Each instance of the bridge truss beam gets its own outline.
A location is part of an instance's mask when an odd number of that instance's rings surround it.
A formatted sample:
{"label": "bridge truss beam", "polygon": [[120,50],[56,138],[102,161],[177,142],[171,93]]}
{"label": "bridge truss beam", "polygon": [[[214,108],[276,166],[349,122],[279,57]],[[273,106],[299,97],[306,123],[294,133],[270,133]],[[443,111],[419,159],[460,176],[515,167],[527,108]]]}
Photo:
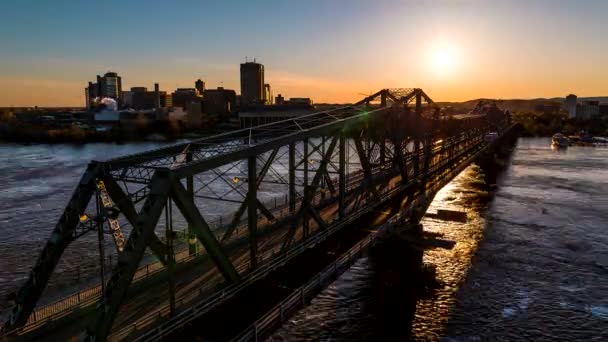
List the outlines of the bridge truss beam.
{"label": "bridge truss beam", "polygon": [[[397,187],[406,185],[412,180],[423,180],[438,162],[450,160],[460,148],[490,129],[486,118],[456,120],[440,116],[432,100],[421,89],[384,89],[354,105],[227,133],[153,151],[91,164],[83,176],[72,198],[25,285],[20,289],[15,309],[6,327],[15,328],[26,323],[62,253],[85,226],[79,219],[84,214],[95,191],[95,180],[103,180],[123,226],[131,227],[128,239],[114,266],[97,314],[96,324],[87,331],[96,340],[104,340],[108,336],[147,246],[163,264],[172,264],[174,259],[171,234],[164,242],[155,235],[163,212],[172,214],[171,222],[183,221],[189,254],[208,255],[224,278],[225,284],[235,283],[257,269],[261,262],[280,256],[322,232],[341,227],[354,217],[363,213]],[[233,214],[226,222],[209,220],[212,209],[220,205]],[[270,193],[285,193],[285,200],[279,205]],[[171,289],[171,304],[176,290]],[[173,213],[171,202],[179,209]],[[412,113],[410,101],[415,101]],[[173,229],[166,222],[165,229]],[[244,240],[248,248],[242,249]],[[502,126],[502,121],[493,126]]]}

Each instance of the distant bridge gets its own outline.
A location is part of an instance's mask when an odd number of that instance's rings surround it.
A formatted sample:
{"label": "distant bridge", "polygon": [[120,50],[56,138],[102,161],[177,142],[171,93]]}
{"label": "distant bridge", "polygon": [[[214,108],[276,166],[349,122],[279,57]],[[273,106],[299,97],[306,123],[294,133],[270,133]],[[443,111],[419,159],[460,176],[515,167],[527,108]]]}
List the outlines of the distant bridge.
{"label": "distant bridge", "polygon": [[[200,139],[152,151],[89,164],[25,283],[18,292],[10,318],[3,327],[8,339],[27,339],[39,336],[62,338],[83,334],[92,340],[153,339],[162,337],[217,306],[243,289],[339,231],[344,231],[356,220],[391,199],[407,194],[410,198],[404,208],[413,221],[419,219],[435,193],[482,153],[500,141],[513,127],[509,115],[498,111],[459,117],[444,116],[430,98],[420,89],[383,89],[353,105]],[[97,234],[99,242],[90,249],[100,249],[101,266],[100,285],[81,290],[50,305],[37,305],[66,247],[86,234]],[[219,221],[211,221],[205,213],[220,210],[229,214]],[[114,250],[108,250],[104,242],[110,236]],[[117,255],[108,267],[106,255]],[[423,197],[423,204],[412,200]]]}

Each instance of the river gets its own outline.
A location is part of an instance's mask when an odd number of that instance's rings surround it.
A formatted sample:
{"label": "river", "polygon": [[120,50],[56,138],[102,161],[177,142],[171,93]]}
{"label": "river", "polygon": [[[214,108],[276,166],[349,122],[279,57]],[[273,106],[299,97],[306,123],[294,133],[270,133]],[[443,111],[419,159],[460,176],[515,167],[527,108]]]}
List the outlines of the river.
{"label": "river", "polygon": [[[495,177],[474,165],[468,168],[437,194],[428,211],[449,209],[467,212],[468,220],[465,224],[423,218],[424,229],[456,243],[453,249],[426,249],[423,255],[423,263],[435,266],[437,285],[431,296],[415,300],[415,315],[411,322],[403,321],[387,329],[402,330],[398,335],[426,341],[573,341],[608,340],[608,202],[608,149],[585,147],[571,147],[564,151],[551,151],[549,139],[524,138],[519,140],[507,167]],[[374,306],[378,300],[378,289],[374,289],[374,265],[366,256],[360,260],[271,337],[271,341],[373,341],[386,340],[384,331],[378,331]]]}
{"label": "river", "polygon": [[[425,218],[422,223],[426,229],[456,243],[453,249],[427,249],[422,261],[435,266],[438,286],[430,297],[417,299],[414,319],[398,327],[410,331],[413,339],[454,341],[529,340],[546,341],[608,339],[608,227],[608,149],[585,147],[571,147],[565,151],[551,151],[549,139],[519,139],[508,166],[496,179],[477,166],[471,166],[438,193],[429,210],[448,209],[467,211],[468,221],[464,224]],[[87,163],[94,158],[100,160],[159,147],[160,143],[132,144],[42,145],[0,144],[0,309],[7,310],[6,296],[24,281],[64,207]],[[363,258],[275,334],[271,340],[312,340],[337,341],[378,340],[372,307],[375,292],[371,290],[374,267],[368,258]],[[84,240],[66,251],[66,262],[60,263],[51,284],[62,284],[61,274],[73,273],[73,267],[88,267],[81,253],[90,253],[90,268],[95,268],[97,252]]]}

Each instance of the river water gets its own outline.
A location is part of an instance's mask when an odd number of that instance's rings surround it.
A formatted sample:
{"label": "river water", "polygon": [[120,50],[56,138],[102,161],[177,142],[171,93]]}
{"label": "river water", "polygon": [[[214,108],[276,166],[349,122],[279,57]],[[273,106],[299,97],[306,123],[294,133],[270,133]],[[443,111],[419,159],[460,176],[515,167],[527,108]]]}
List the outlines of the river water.
{"label": "river water", "polygon": [[[438,193],[429,210],[450,209],[468,212],[468,221],[464,224],[425,218],[422,222],[426,230],[456,243],[452,249],[427,249],[422,261],[435,266],[438,285],[431,296],[415,301],[415,318],[399,327],[410,332],[413,339],[459,341],[532,340],[543,341],[608,339],[608,171],[608,148],[571,147],[565,151],[551,151],[549,139],[525,139],[519,140],[508,166],[498,177],[476,166],[471,166]],[[6,294],[16,289],[23,282],[68,200],[87,163],[94,158],[100,160],[159,147],[160,143],[135,144],[37,145],[0,144],[0,310],[7,310]],[[275,334],[271,340],[312,340],[335,341],[379,340],[373,305],[376,292],[372,290],[374,267],[370,259],[363,258]],[[66,251],[66,263],[60,263],[57,274],[72,273],[75,266],[84,267],[87,262],[81,255],[89,249],[92,269],[96,263],[96,251],[86,239]]]}
{"label": "river water", "polygon": [[[573,341],[608,340],[608,197],[608,149],[585,147],[571,147],[565,151],[551,151],[549,139],[520,138],[506,169],[496,175],[474,165],[468,168],[437,194],[428,211],[449,209],[467,212],[468,220],[465,224],[423,218],[424,230],[456,243],[452,249],[435,248],[424,250],[423,263],[435,266],[438,285],[431,295],[415,301],[414,318],[382,329],[401,330],[396,336],[409,336],[411,340],[440,341]],[[374,341],[387,340],[377,321],[378,288],[374,289],[374,263],[367,257],[359,260],[351,269],[313,300],[311,305],[292,317],[270,340],[275,341]]]}
{"label": "river water", "polygon": [[[5,316],[8,307],[7,294],[16,290],[26,279],[41,250],[64,209],[78,181],[91,160],[102,160],[161,147],[163,143],[110,144],[102,143],[79,145],[62,144],[52,145],[34,145],[0,144],[0,309],[1,317]],[[97,246],[95,234],[89,234],[83,239],[77,240],[66,251],[55,273],[51,279],[51,287],[60,287],[73,284],[66,283],[67,278],[73,279],[75,271],[86,273],[96,267],[98,258],[97,249],[90,246]]]}

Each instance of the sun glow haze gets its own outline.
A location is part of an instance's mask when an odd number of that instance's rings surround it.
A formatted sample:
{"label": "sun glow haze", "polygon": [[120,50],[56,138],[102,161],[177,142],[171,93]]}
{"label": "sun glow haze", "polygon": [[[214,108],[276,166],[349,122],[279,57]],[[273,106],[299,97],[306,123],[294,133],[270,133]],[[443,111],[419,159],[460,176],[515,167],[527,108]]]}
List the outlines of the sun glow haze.
{"label": "sun glow haze", "polygon": [[453,74],[457,68],[461,67],[459,57],[459,52],[454,44],[445,42],[438,42],[430,45],[427,59],[428,69],[437,76],[447,76]]}

